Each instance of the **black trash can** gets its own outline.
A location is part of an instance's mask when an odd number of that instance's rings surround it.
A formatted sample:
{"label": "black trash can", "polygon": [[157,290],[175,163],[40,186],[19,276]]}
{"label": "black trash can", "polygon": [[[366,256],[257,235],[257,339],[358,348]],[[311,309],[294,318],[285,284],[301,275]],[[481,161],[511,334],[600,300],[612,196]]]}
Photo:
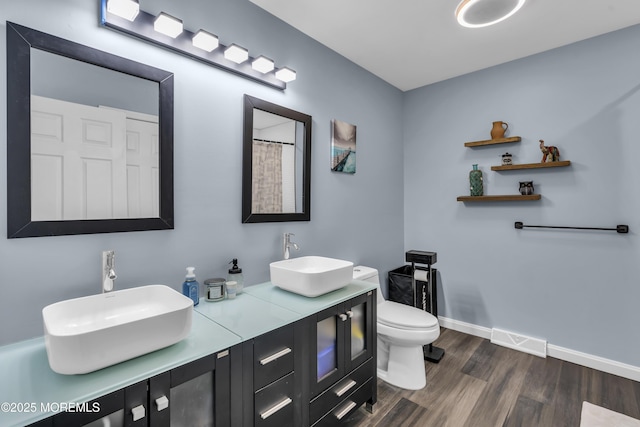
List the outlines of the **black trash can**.
{"label": "black trash can", "polygon": [[[388,294],[388,300],[412,306],[415,306],[432,314],[437,317],[437,310],[436,275],[437,269],[432,268],[431,280],[433,281],[431,289],[433,290],[433,298],[429,298],[429,286],[428,281],[416,280],[416,286],[418,298],[414,300],[414,294],[411,275],[412,269],[410,265],[405,265],[388,272]],[[416,270],[424,271],[427,279],[429,279],[428,268],[416,266]],[[430,301],[434,302],[432,308]]]}

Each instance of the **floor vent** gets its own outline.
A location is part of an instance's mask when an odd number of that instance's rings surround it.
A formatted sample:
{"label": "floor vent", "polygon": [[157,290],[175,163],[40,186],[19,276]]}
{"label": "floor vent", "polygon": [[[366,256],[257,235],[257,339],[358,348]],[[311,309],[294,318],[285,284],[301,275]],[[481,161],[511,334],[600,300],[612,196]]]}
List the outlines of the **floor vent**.
{"label": "floor vent", "polygon": [[510,348],[541,357],[545,358],[547,354],[547,344],[546,340],[529,337],[506,331],[494,328],[491,330],[491,342],[495,344]]}

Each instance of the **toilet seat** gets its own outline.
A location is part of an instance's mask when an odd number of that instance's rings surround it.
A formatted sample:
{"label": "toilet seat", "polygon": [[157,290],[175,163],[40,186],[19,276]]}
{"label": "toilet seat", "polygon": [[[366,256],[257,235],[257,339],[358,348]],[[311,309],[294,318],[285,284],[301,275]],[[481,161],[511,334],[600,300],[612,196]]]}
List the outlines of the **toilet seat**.
{"label": "toilet seat", "polygon": [[433,328],[439,325],[436,317],[418,308],[390,301],[385,301],[377,306],[377,322],[395,328],[409,330],[421,330]]}

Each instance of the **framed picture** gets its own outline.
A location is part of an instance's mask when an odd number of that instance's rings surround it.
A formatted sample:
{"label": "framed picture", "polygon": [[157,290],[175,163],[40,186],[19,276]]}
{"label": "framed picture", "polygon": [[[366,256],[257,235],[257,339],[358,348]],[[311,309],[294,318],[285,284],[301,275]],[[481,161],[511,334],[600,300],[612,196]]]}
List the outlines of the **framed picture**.
{"label": "framed picture", "polygon": [[354,174],[356,171],[356,126],[339,120],[332,120],[331,163],[331,170],[338,172]]}

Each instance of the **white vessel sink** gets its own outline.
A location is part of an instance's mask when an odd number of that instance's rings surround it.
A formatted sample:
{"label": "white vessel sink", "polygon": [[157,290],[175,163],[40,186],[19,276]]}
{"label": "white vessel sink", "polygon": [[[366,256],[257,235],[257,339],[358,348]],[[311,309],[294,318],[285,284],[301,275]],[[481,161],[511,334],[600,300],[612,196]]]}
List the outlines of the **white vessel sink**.
{"label": "white vessel sink", "polygon": [[192,323],[193,301],[180,293],[165,285],[150,285],[62,301],[45,307],[42,312],[45,332],[45,342],[49,363],[53,371],[62,374],[81,374],[91,372],[174,344],[185,338],[190,332]]}
{"label": "white vessel sink", "polygon": [[289,291],[309,297],[315,297],[346,286],[353,279],[353,262],[317,256],[306,256],[270,263],[270,277],[272,284]]}

